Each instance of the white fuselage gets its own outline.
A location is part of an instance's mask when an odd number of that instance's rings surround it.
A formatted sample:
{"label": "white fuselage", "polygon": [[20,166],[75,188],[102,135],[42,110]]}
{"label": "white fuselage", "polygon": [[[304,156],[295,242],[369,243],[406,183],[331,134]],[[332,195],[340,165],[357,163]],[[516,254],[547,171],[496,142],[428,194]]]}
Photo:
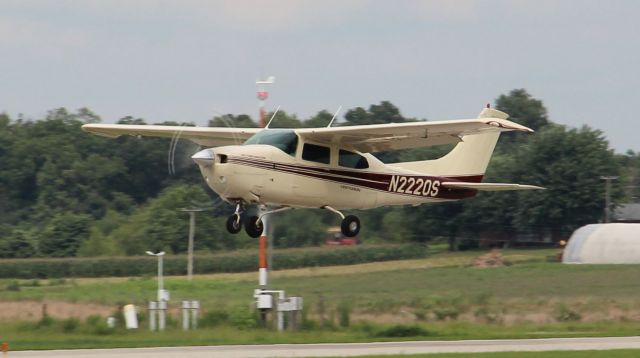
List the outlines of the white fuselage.
{"label": "white fuselage", "polygon": [[454,181],[458,178],[432,176],[384,164],[370,154],[356,153],[366,161],[367,168],[359,169],[342,166],[340,155],[346,152],[332,146],[327,164],[303,159],[302,144],[290,155],[272,145],[252,144],[219,147],[205,150],[210,152],[212,159],[206,166],[198,162],[202,174],[208,185],[226,201],[264,204],[272,206],[317,207],[329,206],[338,209],[364,209],[390,205],[417,204],[455,200],[475,195],[475,190],[451,189],[440,187],[443,181]]}

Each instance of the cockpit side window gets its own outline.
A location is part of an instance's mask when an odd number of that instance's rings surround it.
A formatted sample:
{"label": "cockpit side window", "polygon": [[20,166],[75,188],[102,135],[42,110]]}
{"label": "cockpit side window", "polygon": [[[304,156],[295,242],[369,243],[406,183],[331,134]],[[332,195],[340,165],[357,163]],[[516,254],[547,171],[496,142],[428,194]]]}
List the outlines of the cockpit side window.
{"label": "cockpit side window", "polygon": [[302,159],[305,160],[312,161],[325,164],[330,164],[330,148],[328,147],[307,143],[304,143],[302,154]]}
{"label": "cockpit side window", "polygon": [[293,130],[284,130],[268,129],[257,133],[246,141],[244,145],[259,144],[271,145],[279,149],[292,156],[295,156],[298,144],[298,137]]}
{"label": "cockpit side window", "polygon": [[356,153],[344,150],[339,150],[339,158],[338,163],[340,166],[357,169],[365,169],[369,168],[369,165],[367,159],[361,155]]}

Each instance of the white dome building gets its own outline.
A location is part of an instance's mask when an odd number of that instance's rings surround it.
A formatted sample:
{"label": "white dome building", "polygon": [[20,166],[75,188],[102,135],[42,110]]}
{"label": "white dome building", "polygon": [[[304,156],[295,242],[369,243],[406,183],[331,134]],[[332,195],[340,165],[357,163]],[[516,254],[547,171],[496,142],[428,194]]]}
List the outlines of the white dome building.
{"label": "white dome building", "polygon": [[640,224],[628,223],[612,223],[608,224],[592,224],[581,227],[574,232],[568,242],[563,254],[563,263],[608,264],[636,264],[640,263]]}

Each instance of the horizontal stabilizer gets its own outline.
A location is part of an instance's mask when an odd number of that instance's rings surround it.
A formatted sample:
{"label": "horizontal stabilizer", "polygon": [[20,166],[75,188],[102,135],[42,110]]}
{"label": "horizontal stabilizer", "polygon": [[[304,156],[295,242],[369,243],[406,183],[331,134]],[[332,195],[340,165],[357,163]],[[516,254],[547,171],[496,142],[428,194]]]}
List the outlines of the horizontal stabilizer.
{"label": "horizontal stabilizer", "polygon": [[538,186],[517,184],[505,183],[486,183],[464,182],[443,182],[441,185],[448,188],[469,189],[484,191],[495,191],[518,190],[535,190],[546,189]]}

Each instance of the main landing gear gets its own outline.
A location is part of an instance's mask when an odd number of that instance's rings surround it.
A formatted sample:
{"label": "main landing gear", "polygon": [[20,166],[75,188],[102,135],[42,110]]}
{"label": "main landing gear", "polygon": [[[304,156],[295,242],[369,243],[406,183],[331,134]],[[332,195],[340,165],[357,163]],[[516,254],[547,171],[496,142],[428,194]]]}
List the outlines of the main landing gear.
{"label": "main landing gear", "polygon": [[349,237],[355,237],[359,233],[361,226],[359,218],[353,215],[348,215],[346,216],[341,212],[329,206],[324,206],[321,208],[329,210],[337,214],[342,218],[341,227],[341,231],[344,236]]}
{"label": "main landing gear", "polygon": [[[236,206],[236,212],[227,218],[226,227],[229,233],[236,234],[240,232],[244,223],[245,232],[252,238],[258,238],[262,234],[264,227],[262,219],[265,215],[277,212],[292,209],[289,207],[282,207],[274,210],[263,212],[258,216],[253,215],[245,218],[243,214],[245,212],[243,204],[240,201]],[[354,237],[359,233],[361,226],[359,218],[353,215],[348,215],[346,216],[341,212],[329,206],[321,207],[337,214],[342,218],[341,225],[341,233],[347,237]]]}

